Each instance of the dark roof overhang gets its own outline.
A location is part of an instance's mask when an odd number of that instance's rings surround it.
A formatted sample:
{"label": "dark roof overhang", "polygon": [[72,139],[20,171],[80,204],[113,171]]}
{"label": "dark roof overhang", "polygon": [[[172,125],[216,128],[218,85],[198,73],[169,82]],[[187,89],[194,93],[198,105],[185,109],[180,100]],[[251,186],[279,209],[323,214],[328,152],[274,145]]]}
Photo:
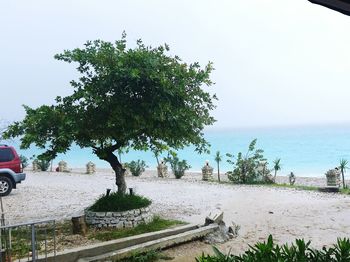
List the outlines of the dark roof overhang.
{"label": "dark roof overhang", "polygon": [[342,13],[346,15],[350,15],[350,0],[308,0],[311,2],[315,4],[318,4],[334,10]]}

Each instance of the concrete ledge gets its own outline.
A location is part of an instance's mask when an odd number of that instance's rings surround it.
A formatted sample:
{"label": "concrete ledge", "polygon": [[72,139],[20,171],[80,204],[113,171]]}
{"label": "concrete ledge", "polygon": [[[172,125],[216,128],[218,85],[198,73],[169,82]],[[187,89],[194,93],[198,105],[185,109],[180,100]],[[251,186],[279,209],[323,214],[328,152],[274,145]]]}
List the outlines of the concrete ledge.
{"label": "concrete ledge", "polygon": [[173,246],[195,240],[203,237],[219,228],[218,224],[212,224],[207,226],[202,227],[179,234],[161,238],[156,240],[150,241],[140,244],[135,245],[122,249],[97,256],[83,258],[78,260],[78,262],[95,262],[108,260],[113,259],[121,259],[129,257],[138,252],[146,252],[152,250],[164,249]]}
{"label": "concrete ledge", "polygon": [[79,260],[80,258],[97,256],[100,255],[117,250],[127,248],[133,245],[141,244],[146,242],[182,233],[188,231],[197,229],[198,225],[191,224],[169,229],[162,230],[160,231],[152,232],[134,236],[104,242],[92,245],[71,249],[66,250],[57,253],[55,258],[54,254],[49,254],[47,258],[41,256],[35,261],[42,262],[46,261],[49,262],[53,261],[58,262],[74,262]]}
{"label": "concrete ledge", "polygon": [[340,191],[339,186],[328,186],[324,187],[320,187],[318,190],[321,192],[336,193],[338,193]]}

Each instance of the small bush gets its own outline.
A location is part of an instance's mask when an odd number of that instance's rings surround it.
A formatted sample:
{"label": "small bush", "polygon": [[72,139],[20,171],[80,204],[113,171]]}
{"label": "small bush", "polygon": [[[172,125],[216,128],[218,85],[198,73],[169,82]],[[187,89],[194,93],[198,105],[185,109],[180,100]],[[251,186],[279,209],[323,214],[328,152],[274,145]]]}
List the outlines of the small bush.
{"label": "small bush", "polygon": [[151,250],[145,253],[136,253],[131,256],[131,257],[120,260],[113,260],[116,262],[153,262],[158,261],[163,257],[159,251],[155,250]]}
{"label": "small bush", "polygon": [[117,212],[124,211],[141,208],[149,206],[151,204],[151,200],[148,199],[144,197],[136,195],[126,195],[118,194],[117,192],[109,195],[108,196],[104,195],[99,198],[89,209],[90,210],[94,212]]}
{"label": "small bush", "polygon": [[50,165],[50,161],[44,160],[37,160],[38,165],[41,171],[47,171]]}
{"label": "small bush", "polygon": [[129,168],[133,176],[140,176],[145,170],[145,169],[147,166],[145,162],[146,161],[140,160],[136,160],[138,161],[131,161],[130,163],[126,163],[125,166]]}
{"label": "small bush", "polygon": [[198,262],[268,262],[276,261],[287,262],[301,261],[323,262],[321,261],[333,262],[350,261],[350,239],[338,239],[336,244],[329,248],[323,247],[322,250],[318,250],[310,248],[311,241],[306,242],[302,239],[296,239],[294,244],[289,246],[287,244],[280,246],[274,243],[271,234],[266,242],[257,243],[244,253],[242,255],[224,254],[221,251],[214,247],[214,255],[203,255],[195,259]]}
{"label": "small bush", "polygon": [[172,171],[176,179],[180,179],[183,175],[184,176],[186,170],[187,170],[192,167],[189,165],[188,165],[186,160],[181,160],[181,162],[177,156],[172,156],[174,157],[168,157],[164,160],[170,164]]}
{"label": "small bush", "polygon": [[229,180],[235,183],[261,184],[266,183],[273,183],[273,178],[271,174],[271,170],[268,169],[268,164],[266,160],[263,155],[264,150],[260,149],[256,149],[256,145],[257,139],[254,139],[250,144],[247,152],[244,154],[240,152],[237,155],[236,159],[234,161],[234,155],[227,153],[226,155],[230,158],[226,161],[233,166],[233,170],[228,172],[227,172]]}

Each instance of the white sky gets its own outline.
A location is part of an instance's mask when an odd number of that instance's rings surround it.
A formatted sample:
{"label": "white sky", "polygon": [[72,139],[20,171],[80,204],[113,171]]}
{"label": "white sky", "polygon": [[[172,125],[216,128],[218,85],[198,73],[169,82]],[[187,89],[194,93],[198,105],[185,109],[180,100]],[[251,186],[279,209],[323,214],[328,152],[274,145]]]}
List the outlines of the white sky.
{"label": "white sky", "polygon": [[23,103],[34,107],[44,104],[51,104],[56,96],[70,94],[72,90],[68,82],[76,77],[75,66],[52,59],[54,54],[83,45],[88,40],[100,39],[111,41],[119,39],[123,30],[127,31],[129,44],[133,44],[140,37],[145,43],[155,46],[166,42],[171,46],[171,52],[178,55],[188,62],[198,61],[203,65],[208,61],[213,61],[216,69],[212,76],[216,84],[212,89],[219,97],[218,107],[214,114],[218,121],[214,127],[239,127],[293,125],[332,123],[350,123],[349,85],[350,57],[350,18],[334,11],[312,4],[305,0],[231,0],[223,1],[149,0],[107,1],[103,0],[17,1],[0,0],[0,119],[19,120],[24,117]]}

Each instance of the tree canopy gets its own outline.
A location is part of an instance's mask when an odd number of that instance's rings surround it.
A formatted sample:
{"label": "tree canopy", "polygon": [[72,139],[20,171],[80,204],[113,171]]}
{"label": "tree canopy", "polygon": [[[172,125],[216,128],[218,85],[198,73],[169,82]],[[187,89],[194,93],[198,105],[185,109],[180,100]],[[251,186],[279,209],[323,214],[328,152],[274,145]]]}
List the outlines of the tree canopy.
{"label": "tree canopy", "polygon": [[87,42],[83,48],[78,48],[55,55],[57,60],[78,64],[77,70],[80,76],[77,80],[70,81],[74,91],[71,95],[64,97],[58,96],[54,105],[43,105],[34,109],[24,105],[26,115],[23,121],[13,123],[6,132],[7,137],[21,136],[21,148],[27,148],[33,144],[45,150],[41,158],[52,159],[56,157],[58,153],[65,153],[74,142],[81,147],[91,147],[98,157],[109,162],[114,170],[122,168],[113,151],[126,147],[138,150],[145,150],[151,147],[160,149],[169,148],[178,149],[191,144],[195,146],[198,153],[207,150],[208,144],[204,138],[203,131],[205,126],[213,124],[215,120],[210,114],[211,110],[215,108],[213,101],[217,98],[202,89],[203,85],[211,86],[210,74],[213,69],[212,63],[208,63],[203,69],[198,63],[187,64],[178,57],[169,55],[169,48],[166,44],[155,48],[144,45],[142,41],[138,40],[135,48],[127,48],[125,33],[121,39],[113,43],[99,40]]}

